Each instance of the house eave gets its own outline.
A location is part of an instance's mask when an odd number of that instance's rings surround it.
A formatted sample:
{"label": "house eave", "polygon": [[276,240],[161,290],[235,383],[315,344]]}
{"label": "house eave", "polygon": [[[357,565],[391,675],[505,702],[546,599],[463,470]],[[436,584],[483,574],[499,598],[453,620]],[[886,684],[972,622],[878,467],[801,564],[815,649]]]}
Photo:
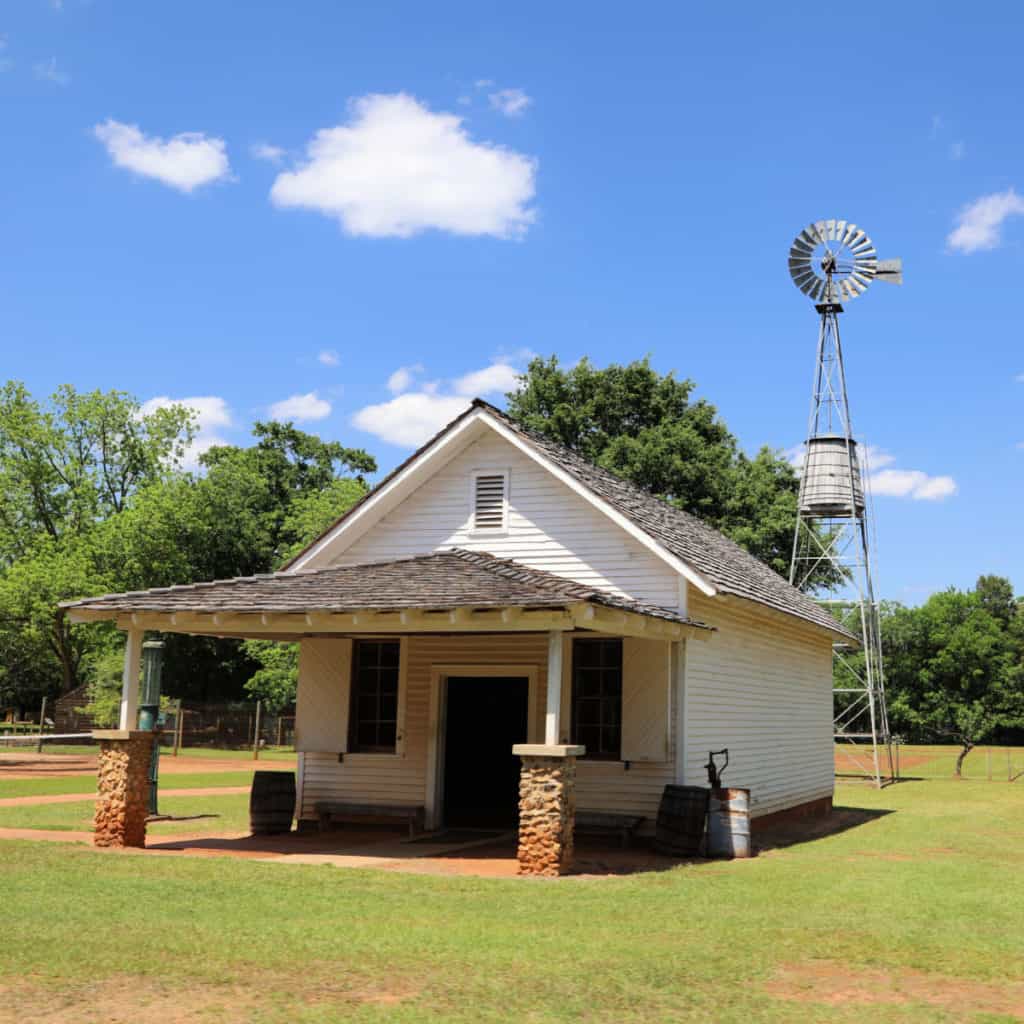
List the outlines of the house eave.
{"label": "house eave", "polygon": [[588,601],[541,608],[514,606],[499,607],[464,605],[440,608],[402,609],[311,610],[304,612],[238,611],[232,612],[211,612],[178,610],[69,607],[65,612],[72,624],[113,620],[121,630],[143,630],[220,637],[265,638],[285,641],[320,635],[511,633],[585,630],[616,635],[671,640],[708,637],[713,630],[701,624],[679,621],[606,606]]}

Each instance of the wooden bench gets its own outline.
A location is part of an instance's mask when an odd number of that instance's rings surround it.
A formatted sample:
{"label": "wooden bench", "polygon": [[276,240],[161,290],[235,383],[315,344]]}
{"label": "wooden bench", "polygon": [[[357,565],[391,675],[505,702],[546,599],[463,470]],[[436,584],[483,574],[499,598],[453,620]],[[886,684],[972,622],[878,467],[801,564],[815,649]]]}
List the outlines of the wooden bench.
{"label": "wooden bench", "polygon": [[575,833],[582,835],[613,836],[618,838],[623,849],[628,847],[636,831],[645,820],[643,816],[594,811],[577,811],[575,818]]}
{"label": "wooden bench", "polygon": [[317,801],[314,806],[319,820],[320,831],[328,831],[334,818],[376,818],[399,819],[407,823],[410,837],[414,836],[419,832],[423,831],[425,819],[425,806],[419,805],[371,804],[336,801]]}

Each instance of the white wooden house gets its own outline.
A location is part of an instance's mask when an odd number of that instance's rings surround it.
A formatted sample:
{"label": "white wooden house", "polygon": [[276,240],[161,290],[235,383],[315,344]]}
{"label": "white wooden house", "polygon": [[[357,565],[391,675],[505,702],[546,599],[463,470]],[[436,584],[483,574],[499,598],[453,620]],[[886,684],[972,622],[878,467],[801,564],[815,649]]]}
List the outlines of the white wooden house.
{"label": "white wooden house", "polygon": [[283,569],[274,575],[86,599],[65,608],[75,622],[114,618],[128,634],[122,728],[133,722],[138,651],[144,629],[300,641],[296,728],[299,756],[298,819],[313,822],[318,802],[423,806],[428,827],[515,822],[519,760],[511,751],[576,756],[576,807],[643,815],[651,827],[665,783],[704,784],[708,750],[729,748],[728,785],[750,788],[753,817],[830,808],[833,789],[831,645],[850,638],[830,615],[753,557],[705,524],[517,424],[479,399]]}

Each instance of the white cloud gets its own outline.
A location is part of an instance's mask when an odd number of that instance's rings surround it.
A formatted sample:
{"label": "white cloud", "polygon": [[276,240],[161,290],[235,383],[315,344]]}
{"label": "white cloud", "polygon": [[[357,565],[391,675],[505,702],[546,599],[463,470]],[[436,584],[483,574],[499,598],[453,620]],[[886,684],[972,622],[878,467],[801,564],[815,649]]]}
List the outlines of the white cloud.
{"label": "white cloud", "polygon": [[[387,387],[396,396],[389,401],[364,407],[354,414],[352,421],[355,426],[389,443],[407,447],[418,447],[467,408],[472,397],[511,391],[518,385],[518,371],[506,361],[502,360],[444,383],[438,380],[416,381],[425,371],[421,364],[401,367],[388,378]],[[415,383],[416,391],[410,390]]]}
{"label": "white cloud", "polygon": [[356,412],[352,421],[355,426],[389,443],[406,447],[418,447],[466,409],[469,405],[469,399],[461,396],[446,396],[417,391],[398,395],[386,402],[365,407]]}
{"label": "white cloud", "polygon": [[340,363],[340,357],[337,351],[332,349],[326,349],[319,352],[317,358],[320,363],[326,366],[333,367],[337,367]]}
{"label": "white cloud", "polygon": [[1003,224],[1009,217],[1024,214],[1024,200],[1011,188],[1006,191],[981,197],[968,205],[959,213],[956,228],[947,236],[947,244],[952,249],[967,253],[997,248],[1001,241],[1000,230]]}
{"label": "white cloud", "polygon": [[183,405],[194,411],[197,421],[197,432],[193,442],[186,451],[183,462],[184,468],[194,470],[199,467],[198,457],[211,447],[230,443],[219,432],[224,428],[232,426],[232,416],[227,402],[219,396],[201,396],[173,399],[167,396],[156,396],[144,402],[141,407],[141,413],[147,415],[159,409],[174,405]]}
{"label": "white cloud", "polygon": [[154,136],[145,136],[137,125],[126,124],[109,119],[93,128],[94,134],[105,146],[115,165],[156,180],[187,193],[198,187],[228,177],[230,169],[224,140],[196,132],[181,133],[167,140]]}
{"label": "white cloud", "polygon": [[388,390],[395,394],[399,394],[408,390],[413,384],[415,376],[424,372],[422,364],[400,367],[390,375],[386,383]]}
{"label": "white cloud", "polygon": [[250,154],[256,159],[274,163],[280,163],[284,156],[286,151],[282,148],[268,143],[255,143],[250,148]]}
{"label": "white cloud", "polygon": [[955,161],[962,159],[965,155],[966,150],[965,143],[961,141],[958,141],[951,144],[949,148],[949,154],[951,159]]}
{"label": "white cloud", "polygon": [[505,115],[511,117],[521,116],[532,103],[532,99],[524,90],[517,88],[504,88],[488,95],[491,106]]}
{"label": "white cloud", "polygon": [[315,391],[306,394],[294,395],[271,405],[269,411],[272,419],[282,421],[302,421],[319,420],[327,417],[332,411],[331,403],[318,397]]}
{"label": "white cloud", "polygon": [[1016,375],[1014,379],[1018,383],[1024,383],[1024,372]]}
{"label": "white cloud", "polygon": [[45,81],[61,86],[65,86],[69,84],[71,80],[70,74],[57,68],[57,62],[55,57],[51,57],[49,60],[36,63],[33,68],[34,73],[36,78]]}
{"label": "white cloud", "polygon": [[350,121],[319,131],[307,147],[307,160],[294,170],[280,173],[271,188],[271,199],[278,207],[311,209],[337,219],[344,231],[353,236],[407,237],[432,229],[463,235],[488,235],[501,238],[520,237],[536,217],[529,205],[535,194],[536,161],[504,147],[470,139],[458,114],[433,112],[413,97],[402,93],[391,95],[367,95],[352,102]]}
{"label": "white cloud", "polygon": [[915,500],[940,500],[957,494],[957,485],[951,476],[930,476],[922,471],[914,470],[884,469],[870,476],[870,484],[873,495],[911,498]]}
{"label": "white cloud", "polygon": [[507,363],[499,362],[483,369],[471,372],[457,379],[454,383],[454,389],[457,394],[471,397],[497,393],[504,393],[514,390],[518,385],[519,371]]}
{"label": "white cloud", "polygon": [[875,446],[867,445],[863,452],[863,456],[865,468],[870,472],[874,472],[891,465],[896,462],[896,457]]}

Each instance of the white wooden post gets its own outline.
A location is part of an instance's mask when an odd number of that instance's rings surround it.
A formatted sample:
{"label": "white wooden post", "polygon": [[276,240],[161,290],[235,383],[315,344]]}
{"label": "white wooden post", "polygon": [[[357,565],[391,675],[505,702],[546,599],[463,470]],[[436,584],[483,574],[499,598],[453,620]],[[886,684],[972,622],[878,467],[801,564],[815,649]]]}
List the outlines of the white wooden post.
{"label": "white wooden post", "polygon": [[563,647],[563,635],[561,631],[551,630],[548,635],[547,694],[545,729],[545,744],[551,746],[560,743],[560,723],[562,695]]}
{"label": "white wooden post", "polygon": [[686,756],[688,752],[686,748],[687,707],[686,678],[686,641],[672,641],[671,646],[671,661],[672,671],[670,691],[674,690],[675,696],[674,750],[675,758],[675,782],[679,785],[686,785]]}
{"label": "white wooden post", "polygon": [[119,728],[123,730],[137,730],[137,719],[139,684],[141,665],[141,652],[144,633],[143,629],[129,629],[126,635]]}

